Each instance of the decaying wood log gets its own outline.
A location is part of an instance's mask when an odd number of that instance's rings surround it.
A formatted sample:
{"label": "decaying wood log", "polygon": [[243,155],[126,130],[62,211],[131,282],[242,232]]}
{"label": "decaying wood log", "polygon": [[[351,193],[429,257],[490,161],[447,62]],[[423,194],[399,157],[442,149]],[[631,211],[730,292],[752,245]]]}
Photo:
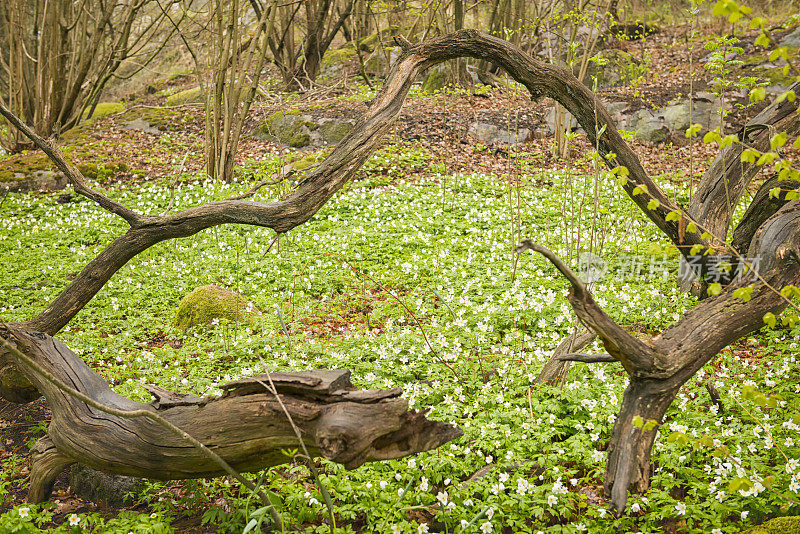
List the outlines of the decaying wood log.
{"label": "decaying wood log", "polygon": [[[239,472],[255,471],[291,460],[281,451],[298,447],[296,434],[274,395],[260,384],[270,379],[304,438],[306,446],[312,455],[319,455],[353,469],[369,461],[397,458],[434,448],[463,434],[455,425],[426,419],[423,413],[410,411],[400,389],[380,390],[354,390],[348,370],[321,370],[297,373],[280,373],[244,379],[221,386],[222,396],[201,398],[176,394],[160,388],[149,388],[156,398],[151,404],[139,403],[118,395],[69,348],[49,335],[16,329],[12,332],[0,330],[0,335],[60,381],[82,392],[106,406],[125,411],[152,410],[202,443]],[[46,499],[57,475],[74,461],[110,473],[164,480],[218,476],[225,473],[195,447],[148,419],[115,417],[86,405],[20,364],[25,375],[45,397],[54,415],[46,437],[38,444],[34,453],[29,498],[35,502]]]}

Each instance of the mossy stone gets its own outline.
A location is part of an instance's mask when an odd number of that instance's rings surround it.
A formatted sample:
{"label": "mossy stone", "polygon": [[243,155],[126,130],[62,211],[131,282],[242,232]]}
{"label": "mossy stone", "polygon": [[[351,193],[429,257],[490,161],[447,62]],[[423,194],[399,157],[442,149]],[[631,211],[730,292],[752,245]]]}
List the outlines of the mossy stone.
{"label": "mossy stone", "polygon": [[166,102],[167,106],[175,106],[190,103],[201,103],[205,100],[201,86],[188,89],[184,90],[167,97]]}
{"label": "mossy stone", "polygon": [[337,144],[353,129],[353,125],[350,122],[334,119],[321,124],[319,127],[320,134],[323,141],[327,144]]}
{"label": "mossy stone", "polygon": [[335,73],[341,72],[342,68],[350,64],[356,56],[356,52],[353,46],[348,45],[334,49],[329,49],[324,55],[321,66],[323,70],[332,74]]}
{"label": "mossy stone", "polygon": [[269,116],[266,121],[257,128],[255,133],[257,137],[267,138],[295,148],[300,148],[310,145],[311,139],[308,127],[300,112],[295,110],[289,111],[279,111]]}
{"label": "mossy stone", "polygon": [[788,516],[773,519],[746,531],[745,534],[800,534],[800,516]]}
{"label": "mossy stone", "polygon": [[591,86],[595,77],[599,87],[614,87],[628,84],[647,74],[647,68],[640,61],[630,54],[624,51],[616,49],[608,49],[597,53],[589,63],[586,72],[586,83]]}
{"label": "mossy stone", "polygon": [[430,72],[420,87],[420,91],[426,93],[433,93],[443,89],[449,84],[449,78],[444,68],[433,68]]}
{"label": "mossy stone", "polygon": [[197,288],[183,298],[178,307],[174,323],[177,327],[185,330],[194,326],[212,324],[215,319],[222,322],[229,322],[240,321],[261,313],[255,306],[239,294],[218,286],[208,285]]}
{"label": "mossy stone", "polygon": [[116,174],[120,172],[125,172],[128,170],[128,166],[121,162],[116,162],[112,163],[84,163],[77,165],[78,170],[87,178],[103,183]]}
{"label": "mossy stone", "polygon": [[0,182],[8,182],[26,179],[36,171],[50,170],[53,166],[48,157],[40,151],[24,151],[6,158],[0,161]]}

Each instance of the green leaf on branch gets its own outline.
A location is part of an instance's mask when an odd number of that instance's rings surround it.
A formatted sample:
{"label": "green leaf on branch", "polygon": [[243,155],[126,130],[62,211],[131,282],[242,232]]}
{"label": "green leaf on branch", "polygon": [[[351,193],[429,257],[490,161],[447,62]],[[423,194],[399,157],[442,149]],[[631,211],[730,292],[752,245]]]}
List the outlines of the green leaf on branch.
{"label": "green leaf on branch", "polygon": [[741,301],[747,302],[751,300],[752,297],[753,285],[745,287],[739,288],[733,291],[732,298],[743,300]]}
{"label": "green leaf on branch", "polygon": [[770,143],[771,151],[776,149],[784,146],[786,142],[787,138],[787,132],[782,132],[775,135],[771,138]]}

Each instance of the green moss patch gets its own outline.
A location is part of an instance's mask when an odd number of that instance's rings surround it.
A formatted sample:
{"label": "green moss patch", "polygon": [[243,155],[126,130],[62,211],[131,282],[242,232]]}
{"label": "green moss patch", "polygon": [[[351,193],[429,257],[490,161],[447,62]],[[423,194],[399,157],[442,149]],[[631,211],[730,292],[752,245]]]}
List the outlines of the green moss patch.
{"label": "green moss patch", "polygon": [[167,106],[174,106],[191,103],[202,103],[204,100],[204,95],[201,87],[196,87],[181,91],[167,97],[166,102]]}
{"label": "green moss patch", "polygon": [[86,163],[78,164],[77,167],[86,178],[92,179],[102,183],[106,182],[109,178],[120,172],[124,172],[128,171],[128,166],[122,162],[100,163],[94,163],[90,162]]}
{"label": "green moss patch", "polygon": [[746,531],[746,534],[800,534],[800,516],[791,516],[787,517],[782,517],[773,519],[751,529]]}
{"label": "green moss patch", "polygon": [[[91,117],[86,120],[83,124],[91,124],[98,120],[105,118],[113,114],[122,112],[125,110],[125,106],[120,102],[101,102],[103,103],[98,103],[93,112]],[[88,109],[86,114],[88,116]]]}
{"label": "green moss patch", "polygon": [[194,326],[214,324],[215,320],[219,322],[233,322],[240,321],[261,313],[255,306],[239,294],[218,286],[208,285],[197,288],[183,298],[178,307],[174,323],[177,327],[185,330]]}
{"label": "green moss patch", "polygon": [[301,112],[296,110],[282,111],[274,113],[267,118],[266,121],[257,127],[255,133],[256,137],[264,138],[282,143],[295,148],[299,148],[307,146],[311,140],[310,133],[311,129],[302,116]]}
{"label": "green moss patch", "polygon": [[39,151],[26,151],[10,156],[0,161],[0,182],[16,181],[21,178],[17,176],[17,172],[25,178],[36,171],[49,170],[53,169],[52,164],[45,154]]}

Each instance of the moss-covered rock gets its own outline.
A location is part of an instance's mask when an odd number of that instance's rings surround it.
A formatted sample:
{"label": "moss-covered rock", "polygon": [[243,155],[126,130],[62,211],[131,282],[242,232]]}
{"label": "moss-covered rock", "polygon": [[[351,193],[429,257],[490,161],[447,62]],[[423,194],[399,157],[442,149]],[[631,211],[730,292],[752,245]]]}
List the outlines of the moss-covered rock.
{"label": "moss-covered rock", "polygon": [[218,286],[208,285],[197,288],[183,298],[179,304],[174,322],[176,326],[184,330],[194,326],[213,324],[214,320],[225,322],[242,321],[261,313],[255,306],[239,294]]}
{"label": "moss-covered rock", "polygon": [[128,166],[121,162],[115,162],[111,163],[84,163],[77,165],[77,167],[85,177],[103,183],[116,174],[121,172],[125,172],[128,170]]}
{"label": "moss-covered rock", "polygon": [[174,106],[191,103],[202,103],[204,100],[204,95],[201,87],[200,86],[188,89],[176,93],[167,97],[166,102],[167,106]]}
{"label": "moss-covered rock", "polygon": [[297,148],[308,146],[311,141],[310,129],[300,111],[291,110],[289,111],[279,111],[269,116],[265,122],[256,128],[255,135],[260,138],[264,138]]}
{"label": "moss-covered rock", "polygon": [[420,88],[420,91],[426,93],[433,93],[437,91],[440,91],[446,87],[450,80],[446,68],[436,67],[431,70],[423,82]]}
{"label": "moss-covered rock", "polygon": [[319,126],[319,130],[322,142],[325,144],[338,144],[353,128],[353,124],[345,120],[333,119],[323,123]]}
{"label": "moss-covered rock", "polygon": [[[110,115],[123,112],[125,109],[124,105],[120,102],[102,102],[97,104],[93,112],[91,117],[84,122],[84,125],[89,125]],[[88,111],[87,109],[86,115],[88,115]]]}
{"label": "moss-covered rock", "polygon": [[647,67],[632,55],[624,51],[616,49],[606,49],[596,54],[588,64],[585,78],[587,85],[592,86],[595,77],[599,87],[614,87],[629,84],[647,74]]}
{"label": "moss-covered rock", "polygon": [[355,48],[351,45],[346,45],[339,48],[333,49],[329,49],[324,56],[321,65],[321,75],[330,77],[339,76],[354,62],[356,56]]}
{"label": "moss-covered rock", "polygon": [[747,534],[800,534],[800,516],[790,516],[786,517],[781,517],[770,520],[744,532]]}
{"label": "moss-covered rock", "polygon": [[0,182],[10,182],[25,179],[29,176],[38,171],[45,171],[52,170],[53,166],[48,157],[42,151],[24,151],[8,157],[0,161]]}

